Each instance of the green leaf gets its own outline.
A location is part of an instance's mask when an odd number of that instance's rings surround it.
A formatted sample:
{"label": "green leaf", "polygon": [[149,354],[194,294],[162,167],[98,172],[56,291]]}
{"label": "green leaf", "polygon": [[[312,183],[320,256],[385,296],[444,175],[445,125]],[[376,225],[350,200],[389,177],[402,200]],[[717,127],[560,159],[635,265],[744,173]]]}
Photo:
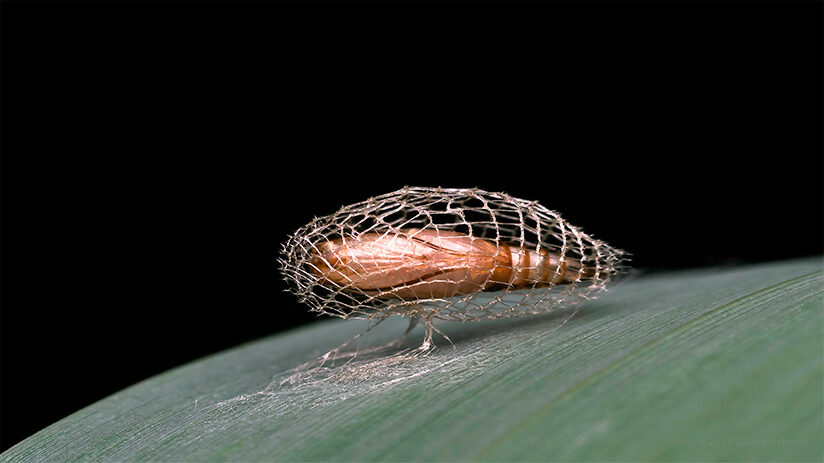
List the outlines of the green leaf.
{"label": "green leaf", "polygon": [[[775,263],[646,275],[620,283],[576,313],[563,310],[533,318],[436,325],[456,344],[454,348],[441,338],[431,355],[403,360],[389,352],[360,355],[349,363],[338,361],[334,367],[312,370],[279,387],[286,371],[339,345],[364,329],[364,322],[326,321],[249,344],[186,365],[135,385],[55,423],[0,455],[0,461],[153,461],[462,460],[532,461],[541,460],[822,461],[824,428],[824,275],[820,258]],[[362,340],[360,350],[396,339],[406,326],[403,319],[386,321]]]}

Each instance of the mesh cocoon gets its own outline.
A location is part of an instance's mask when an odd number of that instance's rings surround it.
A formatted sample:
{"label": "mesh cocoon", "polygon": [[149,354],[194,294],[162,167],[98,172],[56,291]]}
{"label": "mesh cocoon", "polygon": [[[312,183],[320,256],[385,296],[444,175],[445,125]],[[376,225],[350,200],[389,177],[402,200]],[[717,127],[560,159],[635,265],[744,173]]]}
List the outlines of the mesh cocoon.
{"label": "mesh cocoon", "polygon": [[[315,219],[297,231],[284,243],[279,264],[292,292],[313,311],[344,318],[383,318],[394,315],[450,320],[475,320],[543,313],[553,308],[578,304],[592,298],[620,273],[625,253],[591,237],[562,219],[558,214],[537,203],[478,189],[454,189],[419,187],[406,187],[400,190],[344,207],[333,214]],[[525,280],[518,284],[487,284],[468,294],[417,296],[398,296],[397,287],[388,292],[366,291],[354,284],[324,277],[323,270],[329,263],[318,259],[328,244],[334,243],[338,246],[360,246],[365,237],[407,240],[422,230],[429,235],[438,234],[463,237],[464,241],[484,240],[484,249],[493,249],[495,254],[512,253],[555,256],[559,261],[580,263],[564,283],[557,281],[560,269],[556,268],[550,278]],[[375,275],[362,275],[368,268],[353,261],[347,271],[367,279],[392,269],[371,270]],[[415,266],[411,256],[395,257],[399,265]],[[495,269],[467,269],[489,275]],[[431,282],[410,281],[407,286],[431,284]],[[534,267],[513,269],[526,272]],[[458,283],[450,280],[443,283]]]}

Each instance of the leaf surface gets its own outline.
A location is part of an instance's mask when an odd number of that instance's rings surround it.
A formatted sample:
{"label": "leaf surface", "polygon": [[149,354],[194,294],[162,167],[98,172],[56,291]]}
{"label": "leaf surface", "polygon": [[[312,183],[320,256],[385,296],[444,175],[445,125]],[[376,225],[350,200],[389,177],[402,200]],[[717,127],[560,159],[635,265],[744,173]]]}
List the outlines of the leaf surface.
{"label": "leaf surface", "polygon": [[[362,339],[360,356],[297,375],[281,386],[289,370],[345,342],[366,328],[364,322],[326,321],[244,345],[153,377],[96,403],[44,429],[0,455],[0,461],[273,461],[343,460],[534,461],[538,460],[821,461],[824,456],[824,275],[821,258],[647,275],[623,282],[577,311],[563,310],[530,318],[436,325],[454,341],[454,346],[439,338],[437,350],[427,356],[404,359],[387,351],[368,354],[368,347],[391,342],[405,329],[406,321],[389,319]],[[412,338],[420,341],[423,332],[416,330]]]}

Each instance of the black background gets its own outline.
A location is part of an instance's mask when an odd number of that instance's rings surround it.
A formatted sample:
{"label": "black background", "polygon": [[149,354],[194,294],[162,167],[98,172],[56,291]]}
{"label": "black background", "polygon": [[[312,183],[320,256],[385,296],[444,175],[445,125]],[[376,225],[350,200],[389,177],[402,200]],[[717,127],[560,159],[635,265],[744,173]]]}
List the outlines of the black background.
{"label": "black background", "polygon": [[78,409],[145,378],[210,353],[315,320],[285,290],[273,261],[286,235],[318,214],[408,185],[481,188],[539,201],[598,238],[634,253],[634,266],[655,269],[740,264],[822,253],[822,3],[359,3],[2,3],[2,429],[2,449]]}

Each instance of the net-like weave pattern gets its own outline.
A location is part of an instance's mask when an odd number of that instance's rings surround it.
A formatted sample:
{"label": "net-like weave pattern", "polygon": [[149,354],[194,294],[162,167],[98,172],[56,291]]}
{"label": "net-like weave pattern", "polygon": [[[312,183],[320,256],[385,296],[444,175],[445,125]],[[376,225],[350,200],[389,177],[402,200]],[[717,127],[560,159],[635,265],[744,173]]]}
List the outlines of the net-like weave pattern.
{"label": "net-like weave pattern", "polygon": [[394,314],[428,319],[474,320],[542,313],[556,307],[579,303],[596,296],[621,270],[624,253],[584,233],[538,203],[478,189],[454,189],[419,187],[406,187],[397,191],[344,207],[329,216],[317,218],[298,230],[284,243],[279,264],[292,292],[313,311],[346,318],[381,318]]}

